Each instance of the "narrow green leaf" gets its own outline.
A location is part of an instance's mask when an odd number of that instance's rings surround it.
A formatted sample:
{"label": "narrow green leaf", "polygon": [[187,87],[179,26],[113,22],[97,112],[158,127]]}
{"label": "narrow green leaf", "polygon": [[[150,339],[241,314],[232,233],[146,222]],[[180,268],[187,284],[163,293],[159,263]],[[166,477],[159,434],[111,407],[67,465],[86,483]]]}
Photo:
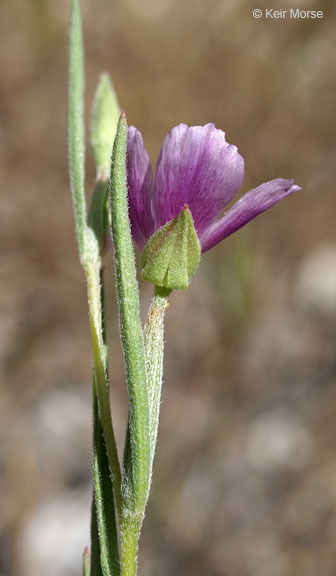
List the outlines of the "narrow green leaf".
{"label": "narrow green leaf", "polygon": [[79,0],[71,0],[70,22],[69,35],[69,74],[68,97],[68,137],[69,171],[77,240],[80,257],[82,257],[84,252],[84,247],[86,224],[85,177],[85,139],[84,116],[84,81],[83,48],[81,24],[81,18]]}
{"label": "narrow green leaf", "polygon": [[86,270],[89,307],[89,313],[92,343],[94,372],[99,405],[99,411],[100,419],[103,429],[113,482],[118,513],[121,513],[121,476],[118,455],[112,423],[109,397],[106,355],[106,346],[104,340],[104,326],[103,309],[101,299],[101,292],[102,286],[100,265],[89,265]]}
{"label": "narrow green leaf", "polygon": [[150,469],[149,411],[144,346],[139,310],[139,298],[134,255],[128,211],[127,182],[126,172],[127,126],[126,115],[122,113],[119,122],[113,149],[111,179],[109,185],[113,243],[114,247],[121,334],[126,368],[126,372],[129,400],[129,432],[130,450],[125,452],[129,455],[129,461],[125,464],[123,481],[124,493],[125,513],[134,516],[134,520],[140,530],[149,489]]}
{"label": "narrow green leaf", "polygon": [[104,576],[102,571],[100,555],[100,549],[98,528],[97,519],[97,514],[94,494],[93,493],[91,512],[91,543],[90,566],[90,576]]}
{"label": "narrow green leaf", "polygon": [[110,476],[109,464],[104,440],[102,427],[99,420],[98,403],[95,385],[94,386],[94,445],[93,464],[95,495],[95,509],[97,517],[98,532],[99,536],[100,558],[103,576],[120,576],[120,568],[118,544],[118,536],[112,482]]}
{"label": "narrow green leaf", "polygon": [[[91,537],[94,548],[94,562],[100,565],[95,569],[97,572],[96,576],[120,576],[120,568],[118,538],[116,514],[114,502],[114,492],[110,474],[109,460],[104,438],[103,428],[100,420],[98,400],[95,377],[93,379],[93,417],[94,427],[93,442],[94,446],[93,457],[94,489],[94,493],[92,511],[92,532]],[[108,353],[107,349],[104,310],[104,274],[101,268],[100,275],[101,332],[103,347],[103,356],[105,367],[106,377],[108,374]]]}
{"label": "narrow green leaf", "polygon": [[90,576],[90,572],[89,555],[88,547],[85,547],[83,554],[83,571],[82,569],[83,576]]}
{"label": "narrow green leaf", "polygon": [[116,133],[120,113],[120,109],[116,94],[108,74],[102,74],[97,87],[91,112],[90,135],[90,144],[97,168],[97,179],[105,180],[109,177],[111,160],[112,147]]}

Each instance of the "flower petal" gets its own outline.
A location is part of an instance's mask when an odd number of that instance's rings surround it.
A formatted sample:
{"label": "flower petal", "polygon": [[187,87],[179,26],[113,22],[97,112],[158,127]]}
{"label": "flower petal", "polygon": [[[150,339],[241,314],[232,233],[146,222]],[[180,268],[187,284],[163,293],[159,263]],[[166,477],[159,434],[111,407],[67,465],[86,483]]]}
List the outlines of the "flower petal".
{"label": "flower petal", "polygon": [[152,200],[154,188],[154,181],[153,172],[149,157],[144,145],[141,133],[135,127],[130,126],[128,130],[127,161],[127,172],[129,204],[129,213],[131,224],[132,235],[135,242],[142,248],[148,239],[154,232],[154,220],[152,214]]}
{"label": "flower petal", "polygon": [[210,227],[200,238],[203,252],[207,251],[228,236],[242,227],[254,218],[275,204],[288,195],[302,189],[298,186],[293,184],[294,180],[278,178],[263,184],[249,191],[243,196],[229,209],[227,213]]}
{"label": "flower petal", "polygon": [[160,227],[177,216],[185,205],[189,206],[198,235],[202,234],[210,224],[212,224],[237,193],[241,186],[244,174],[244,161],[236,147],[226,142],[224,132],[216,128],[214,124],[190,127],[184,124],[180,124],[171,130],[164,140],[157,163],[155,182],[154,205],[154,210],[156,221],[156,227]]}

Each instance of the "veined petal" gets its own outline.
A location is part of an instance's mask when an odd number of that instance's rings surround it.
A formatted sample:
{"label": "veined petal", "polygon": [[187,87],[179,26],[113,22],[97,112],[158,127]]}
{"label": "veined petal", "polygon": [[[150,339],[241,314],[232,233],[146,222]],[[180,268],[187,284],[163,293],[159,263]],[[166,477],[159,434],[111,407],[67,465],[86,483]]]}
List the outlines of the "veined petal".
{"label": "veined petal", "polygon": [[155,220],[157,228],[176,217],[186,204],[191,210],[196,230],[199,236],[211,225],[239,191],[244,177],[244,161],[236,147],[226,142],[224,132],[216,128],[214,124],[209,124],[202,126],[189,127],[184,124],[180,124],[171,130],[164,140],[157,163],[155,180],[154,207]]}
{"label": "veined petal", "polygon": [[301,190],[300,186],[294,185],[294,180],[278,178],[263,184],[249,191],[243,196],[229,209],[227,213],[211,226],[201,235],[200,240],[203,252],[207,251],[224,239],[242,227],[257,216],[265,211],[288,195],[296,191]]}
{"label": "veined petal", "polygon": [[142,135],[135,127],[130,126],[128,130],[127,165],[127,172],[129,203],[129,213],[131,224],[132,235],[135,242],[142,248],[148,239],[154,232],[154,221],[152,213],[152,200],[154,188],[154,180],[152,166],[147,152],[144,146]]}

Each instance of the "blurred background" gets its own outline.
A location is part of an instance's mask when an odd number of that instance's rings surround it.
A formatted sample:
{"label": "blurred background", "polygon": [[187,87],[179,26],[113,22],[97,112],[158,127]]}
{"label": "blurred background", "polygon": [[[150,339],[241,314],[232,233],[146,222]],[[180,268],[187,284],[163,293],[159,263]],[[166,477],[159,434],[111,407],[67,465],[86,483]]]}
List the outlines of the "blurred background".
{"label": "blurred background", "polygon": [[[165,374],[158,448],[151,495],[141,543],[140,576],[334,576],[336,572],[336,213],[335,186],[336,6],[333,0],[257,1],[237,0],[82,0],[87,80],[86,105],[89,110],[100,71],[110,72],[127,119],[141,130],[154,163],[167,130],[181,121],[193,125],[214,121],[247,160],[243,191],[275,177],[293,178],[303,189],[206,254],[188,293],[174,293],[167,316]],[[84,277],[77,260],[67,170],[66,115],[68,0],[0,0],[0,172],[1,192],[0,261],[1,367],[0,414],[0,576],[78,576],[81,572],[81,552],[88,542],[91,474],[91,358]],[[123,367],[116,316],[112,256],[106,256],[112,404],[121,450],[126,414]],[[322,20],[254,20],[251,10],[264,7],[325,10]],[[94,182],[94,165],[88,152],[87,187],[89,194]],[[150,285],[141,284],[144,318],[151,294]]]}

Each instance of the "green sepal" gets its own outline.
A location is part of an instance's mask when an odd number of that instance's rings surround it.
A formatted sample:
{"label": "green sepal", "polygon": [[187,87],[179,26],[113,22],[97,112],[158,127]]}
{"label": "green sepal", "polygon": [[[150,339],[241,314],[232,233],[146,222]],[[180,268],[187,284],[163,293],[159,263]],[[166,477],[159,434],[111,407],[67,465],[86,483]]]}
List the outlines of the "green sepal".
{"label": "green sepal", "polygon": [[91,112],[90,133],[90,144],[96,165],[99,179],[107,179],[110,173],[110,169],[112,149],[120,113],[119,103],[111,81],[108,74],[101,74],[96,90]]}
{"label": "green sepal", "polygon": [[142,278],[152,283],[157,286],[170,291],[174,289],[186,290],[189,286],[192,278],[199,265],[201,254],[201,248],[194,225],[191,213],[188,207],[184,207],[178,216],[169,222],[152,235],[145,246],[141,259],[142,271]]}
{"label": "green sepal", "polygon": [[98,242],[101,255],[103,255],[105,248],[106,239],[109,232],[109,217],[110,219],[108,196],[108,181],[99,180],[96,182],[92,197],[88,217],[88,225],[93,231]]}

